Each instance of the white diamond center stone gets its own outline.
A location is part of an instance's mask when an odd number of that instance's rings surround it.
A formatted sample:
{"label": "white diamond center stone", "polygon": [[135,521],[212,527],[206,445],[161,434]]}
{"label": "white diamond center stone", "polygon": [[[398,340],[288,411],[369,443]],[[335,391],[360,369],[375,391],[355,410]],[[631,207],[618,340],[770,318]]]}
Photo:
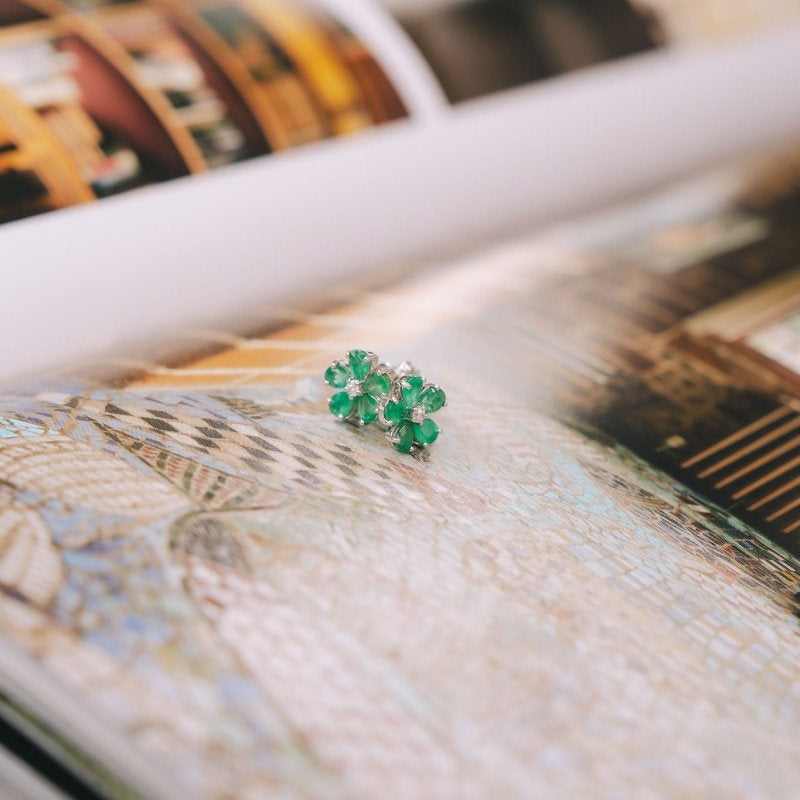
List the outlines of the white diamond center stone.
{"label": "white diamond center stone", "polygon": [[359,397],[362,393],[362,382],[352,378],[347,381],[345,389],[348,395],[352,398]]}
{"label": "white diamond center stone", "polygon": [[425,410],[423,406],[417,405],[412,409],[411,419],[414,424],[421,424],[425,419],[427,415]]}

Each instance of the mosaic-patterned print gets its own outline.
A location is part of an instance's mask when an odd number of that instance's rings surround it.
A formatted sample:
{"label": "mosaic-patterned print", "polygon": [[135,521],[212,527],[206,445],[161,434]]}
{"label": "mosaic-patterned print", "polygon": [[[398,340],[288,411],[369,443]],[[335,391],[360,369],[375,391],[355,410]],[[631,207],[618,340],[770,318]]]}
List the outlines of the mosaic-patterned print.
{"label": "mosaic-patterned print", "polygon": [[[800,638],[792,599],[800,581],[794,557],[588,425],[570,427],[542,412],[540,376],[518,360],[526,339],[507,325],[510,292],[516,300],[541,278],[507,265],[491,275],[470,265],[406,284],[268,337],[249,339],[178,368],[164,364],[112,386],[77,378],[34,382],[0,395],[0,625],[3,649],[29,657],[35,677],[78,697],[85,714],[102,721],[110,744],[142,756],[184,796],[207,800],[283,798],[690,797],[794,797],[800,774],[795,735],[800,721]],[[376,429],[354,430],[328,415],[320,368],[357,344],[425,357],[425,371],[449,390],[442,437],[423,458],[397,454]],[[417,298],[421,313],[387,328],[385,308]],[[77,747],[82,747],[80,718],[67,731]]]}

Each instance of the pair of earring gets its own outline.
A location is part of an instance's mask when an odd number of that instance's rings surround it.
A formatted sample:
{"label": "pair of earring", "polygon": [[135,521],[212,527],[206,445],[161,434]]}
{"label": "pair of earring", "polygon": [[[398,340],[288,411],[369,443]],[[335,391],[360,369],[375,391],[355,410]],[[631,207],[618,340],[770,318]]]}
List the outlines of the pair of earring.
{"label": "pair of earring", "polygon": [[395,368],[380,361],[376,354],[363,350],[350,350],[343,360],[334,361],[325,372],[324,379],[330,387],[340,390],[329,399],[329,410],[339,419],[360,426],[376,423],[387,432],[387,437],[398,451],[406,453],[429,447],[436,441],[441,429],[430,416],[446,405],[446,395],[438,385],[426,382],[408,361]]}

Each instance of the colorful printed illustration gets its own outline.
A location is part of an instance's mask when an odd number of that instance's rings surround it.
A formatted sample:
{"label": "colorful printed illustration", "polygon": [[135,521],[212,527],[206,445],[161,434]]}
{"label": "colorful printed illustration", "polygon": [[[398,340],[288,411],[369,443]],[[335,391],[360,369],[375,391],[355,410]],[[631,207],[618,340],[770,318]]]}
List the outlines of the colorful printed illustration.
{"label": "colorful printed illustration", "polygon": [[351,32],[319,8],[287,0],[177,0],[156,4],[133,0],[0,0],[0,223],[75,204],[335,136],[349,134],[408,115],[402,98],[366,46]]}

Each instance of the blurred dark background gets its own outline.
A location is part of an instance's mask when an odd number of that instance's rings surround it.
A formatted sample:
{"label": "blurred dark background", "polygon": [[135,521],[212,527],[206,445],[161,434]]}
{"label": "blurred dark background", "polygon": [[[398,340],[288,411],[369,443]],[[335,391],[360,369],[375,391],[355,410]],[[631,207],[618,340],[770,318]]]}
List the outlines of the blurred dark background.
{"label": "blurred dark background", "polygon": [[651,14],[625,0],[465,0],[446,4],[397,6],[394,13],[432,66],[452,103],[550,77],[605,61],[649,50],[658,46],[664,40],[657,22]]}

